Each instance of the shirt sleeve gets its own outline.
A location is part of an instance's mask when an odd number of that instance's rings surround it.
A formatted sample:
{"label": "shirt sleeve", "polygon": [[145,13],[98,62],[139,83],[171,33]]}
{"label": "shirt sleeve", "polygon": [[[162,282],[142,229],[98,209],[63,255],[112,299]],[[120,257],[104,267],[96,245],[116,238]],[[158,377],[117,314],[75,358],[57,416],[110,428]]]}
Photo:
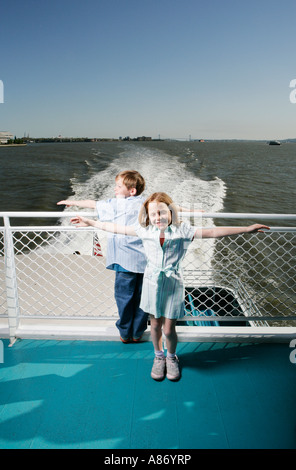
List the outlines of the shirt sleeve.
{"label": "shirt sleeve", "polygon": [[142,239],[144,238],[146,233],[147,233],[147,229],[143,227],[138,223],[137,223],[134,227],[136,234],[137,232],[138,237]]}
{"label": "shirt sleeve", "polygon": [[113,221],[114,219],[114,210],[110,200],[102,200],[96,202],[96,209],[98,216],[98,218],[102,221]]}
{"label": "shirt sleeve", "polygon": [[197,227],[192,226],[188,223],[184,222],[181,225],[181,233],[183,238],[189,242],[191,242],[193,239],[197,231],[197,235],[198,237]]}

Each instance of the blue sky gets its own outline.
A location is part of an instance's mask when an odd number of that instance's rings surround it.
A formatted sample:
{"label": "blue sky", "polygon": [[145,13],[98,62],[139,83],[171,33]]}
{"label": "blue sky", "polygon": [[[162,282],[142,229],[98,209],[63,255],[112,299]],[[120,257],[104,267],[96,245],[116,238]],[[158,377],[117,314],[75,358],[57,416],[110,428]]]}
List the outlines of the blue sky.
{"label": "blue sky", "polygon": [[0,130],[7,130],[18,136],[28,133],[34,137],[46,136],[133,137],[144,135],[167,138],[215,138],[279,139],[296,137],[296,105],[290,102],[290,81],[296,78],[295,52],[296,36],[295,20],[296,14],[295,0],[108,0],[2,0],[0,37],[1,51],[0,78],[4,85],[4,103],[0,103]]}

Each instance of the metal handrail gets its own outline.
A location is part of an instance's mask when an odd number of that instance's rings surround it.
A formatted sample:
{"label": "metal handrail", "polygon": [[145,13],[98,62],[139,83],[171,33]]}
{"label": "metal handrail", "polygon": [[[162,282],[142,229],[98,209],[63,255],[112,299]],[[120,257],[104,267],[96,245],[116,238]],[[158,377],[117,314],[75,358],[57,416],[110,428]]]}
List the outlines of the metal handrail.
{"label": "metal handrail", "polygon": [[[279,214],[257,213],[224,213],[198,212],[194,213],[190,212],[180,212],[182,216],[200,219],[201,218],[245,219],[264,220],[262,219],[285,220],[296,220],[296,214]],[[70,217],[74,217],[79,212],[88,217],[93,217],[97,216],[96,211],[85,211],[67,211],[57,212],[43,211],[45,212],[8,211],[0,212],[0,217],[5,217],[3,216],[18,218],[44,218],[51,218]]]}

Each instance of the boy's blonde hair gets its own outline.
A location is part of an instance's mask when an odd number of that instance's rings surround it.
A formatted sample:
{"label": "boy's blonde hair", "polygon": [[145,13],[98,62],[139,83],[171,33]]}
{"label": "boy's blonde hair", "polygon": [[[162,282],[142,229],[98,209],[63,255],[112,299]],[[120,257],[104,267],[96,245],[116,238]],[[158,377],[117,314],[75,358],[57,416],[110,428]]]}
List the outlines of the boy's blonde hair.
{"label": "boy's blonde hair", "polygon": [[142,227],[147,227],[149,224],[149,218],[148,207],[151,202],[161,202],[166,204],[171,212],[172,222],[173,225],[180,225],[180,221],[178,215],[178,211],[172,199],[166,193],[160,192],[156,192],[147,198],[142,207],[139,213],[139,222]]}
{"label": "boy's blonde hair", "polygon": [[117,180],[120,176],[122,179],[122,183],[126,186],[128,190],[135,188],[137,192],[137,195],[139,195],[144,191],[145,187],[145,181],[144,179],[139,172],[132,170],[125,170],[127,171],[122,171],[116,176],[115,180]]}

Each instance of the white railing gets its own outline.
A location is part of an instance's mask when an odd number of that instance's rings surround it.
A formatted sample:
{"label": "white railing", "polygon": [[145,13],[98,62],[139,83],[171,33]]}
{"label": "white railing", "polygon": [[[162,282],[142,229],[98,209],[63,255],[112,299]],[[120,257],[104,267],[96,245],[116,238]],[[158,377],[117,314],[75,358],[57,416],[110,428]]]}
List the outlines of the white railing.
{"label": "white railing", "polygon": [[[10,339],[21,335],[20,324],[25,321],[33,323],[42,320],[64,320],[66,329],[68,322],[85,322],[92,320],[100,324],[113,324],[117,318],[117,311],[113,293],[114,285],[114,273],[104,267],[107,242],[107,234],[99,230],[98,234],[103,256],[97,256],[93,229],[69,226],[69,218],[78,212],[4,212],[0,213],[4,223],[0,230],[0,322],[7,323]],[[193,326],[224,325],[247,325],[252,327],[271,326],[294,328],[296,324],[295,304],[296,296],[295,262],[296,246],[296,227],[273,226],[269,232],[214,239],[197,240],[192,243],[184,261],[184,277],[186,289],[186,318],[193,313],[199,318],[192,318],[188,329],[192,330]],[[295,221],[296,214],[257,214],[203,213],[193,222],[198,226],[210,224],[208,219],[242,219],[267,221]],[[41,219],[52,218],[63,220],[59,226],[29,226],[11,225],[11,219]],[[95,216],[94,212],[83,212],[88,217]],[[182,217],[193,215],[183,213]],[[179,329],[184,330],[184,322]]]}

